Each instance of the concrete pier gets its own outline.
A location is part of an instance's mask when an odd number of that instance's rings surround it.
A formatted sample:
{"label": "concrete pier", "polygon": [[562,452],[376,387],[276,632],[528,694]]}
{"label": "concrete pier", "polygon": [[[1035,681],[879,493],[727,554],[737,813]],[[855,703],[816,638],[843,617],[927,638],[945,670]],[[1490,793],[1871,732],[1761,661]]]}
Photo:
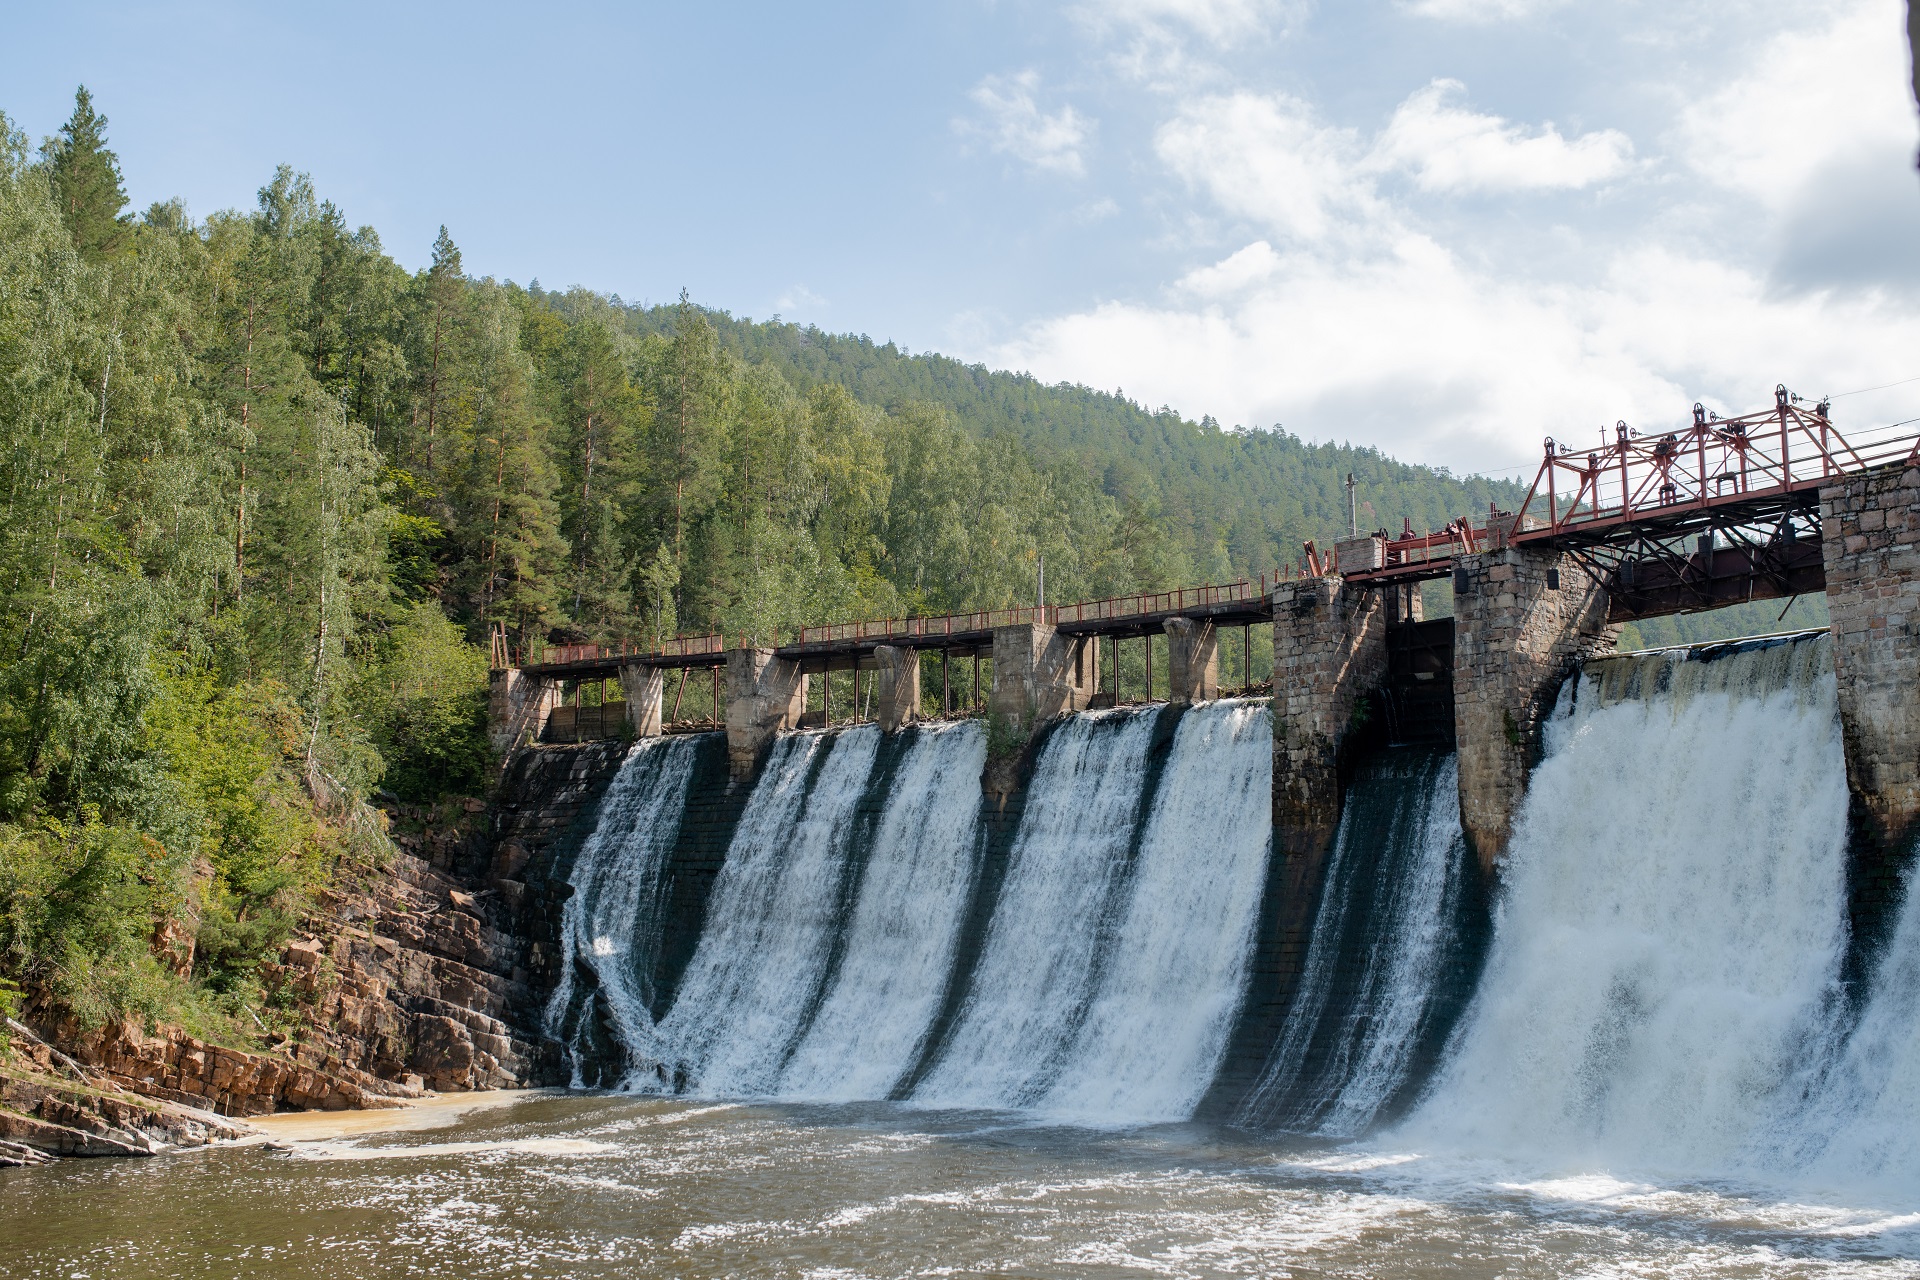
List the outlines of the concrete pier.
{"label": "concrete pier", "polygon": [[1874,844],[1887,856],[1904,861],[1920,831],[1920,470],[1897,466],[1844,479],[1820,490],[1823,558],[1848,777],[1856,813]]}
{"label": "concrete pier", "polygon": [[1095,688],[1095,669],[1090,643],[1059,634],[1052,625],[1022,624],[995,628],[992,633],[992,683],[988,703],[989,758],[982,780],[985,791],[1004,798],[1018,788],[1018,762],[1036,729],[1055,717],[1087,708]]}
{"label": "concrete pier", "polygon": [[1340,762],[1347,737],[1365,721],[1367,700],[1386,676],[1385,608],[1379,593],[1368,589],[1344,590],[1337,579],[1315,578],[1282,584],[1273,593],[1274,694],[1273,821],[1276,851],[1288,858],[1317,862],[1329,848],[1339,820],[1341,803]]}
{"label": "concrete pier", "polygon": [[1607,624],[1607,595],[1568,557],[1556,551],[1508,547],[1457,557],[1454,572],[1454,699],[1461,816],[1466,836],[1484,871],[1491,874],[1507,847],[1515,815],[1540,750],[1540,731],[1564,678],[1583,660],[1613,650],[1619,627]]}
{"label": "concrete pier", "polygon": [[898,732],[919,719],[921,691],[920,686],[920,663],[918,651],[909,648],[881,645],[874,649],[876,668],[876,709],[878,721],[883,732]]}
{"label": "concrete pier", "polygon": [[1169,657],[1169,702],[1192,703],[1218,698],[1218,632],[1209,620],[1177,617],[1165,620],[1163,628],[1167,637]]}
{"label": "concrete pier", "polygon": [[492,671],[489,695],[489,739],[494,751],[504,756],[520,746],[539,741],[551,711],[561,703],[562,690],[560,681],[528,674],[516,668]]}
{"label": "concrete pier", "polygon": [[779,658],[771,648],[729,649],[725,655],[726,704],[725,715],[729,763],[733,778],[749,777],[776,733],[797,727],[806,705],[808,682],[798,662]]}
{"label": "concrete pier", "polygon": [[662,732],[662,707],[664,687],[664,673],[657,668],[639,664],[622,666],[619,672],[619,681],[625,703],[627,722],[635,738],[658,737]]}

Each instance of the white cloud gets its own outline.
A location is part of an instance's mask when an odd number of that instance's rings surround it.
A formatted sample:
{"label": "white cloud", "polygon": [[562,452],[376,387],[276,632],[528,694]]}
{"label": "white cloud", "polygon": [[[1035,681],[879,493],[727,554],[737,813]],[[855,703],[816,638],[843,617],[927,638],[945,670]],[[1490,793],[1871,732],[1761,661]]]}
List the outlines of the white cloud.
{"label": "white cloud", "polygon": [[[1812,394],[1866,385],[1908,367],[1920,342],[1920,318],[1877,297],[1769,299],[1763,280],[1751,272],[1654,249],[1619,254],[1595,286],[1502,281],[1468,269],[1431,242],[1413,238],[1392,255],[1362,263],[1305,255],[1276,262],[1227,306],[1215,295],[1197,308],[1114,303],[1042,323],[996,353],[996,361],[1050,381],[1069,378],[1100,386],[1123,386],[1137,399],[1252,425],[1279,422],[1308,438],[1368,442],[1401,457],[1475,470],[1530,463],[1544,435],[1581,443],[1617,418],[1648,425],[1681,421],[1696,398],[1729,412],[1765,406],[1776,380]],[[1846,401],[1843,425],[1867,422],[1879,405]],[[1244,249],[1212,270],[1249,262]]]}
{"label": "white cloud", "polygon": [[1565,0],[1408,0],[1407,9],[1420,16],[1446,21],[1476,24],[1485,24],[1522,19],[1560,6]]}
{"label": "white cloud", "polygon": [[1082,5],[1077,11],[1082,20],[1100,32],[1116,28],[1161,29],[1177,24],[1218,45],[1256,35],[1298,19],[1308,6],[1301,0],[1101,0],[1097,3]]}
{"label": "white cloud", "polygon": [[1566,139],[1551,122],[1532,132],[1496,116],[1475,113],[1461,105],[1466,87],[1456,80],[1438,78],[1401,103],[1373,150],[1377,164],[1407,168],[1423,190],[1443,192],[1582,189],[1623,175],[1632,165],[1633,145],[1626,135],[1610,128]]}
{"label": "white cloud", "polygon": [[1194,269],[1176,283],[1176,289],[1204,298],[1219,299],[1239,293],[1249,286],[1265,281],[1276,273],[1282,265],[1280,257],[1264,239],[1253,243],[1211,266]]}
{"label": "white cloud", "polygon": [[1082,150],[1091,138],[1096,123],[1067,105],[1052,113],[1045,112],[1035,99],[1040,83],[1038,72],[1028,70],[1009,76],[987,76],[968,95],[980,110],[980,119],[955,121],[955,128],[961,132],[985,137],[993,151],[1009,155],[1036,170],[1079,177],[1085,170]]}
{"label": "white cloud", "polygon": [[[1629,140],[1612,129],[1574,135],[1471,111],[1448,80],[1414,92],[1376,137],[1330,123],[1309,103],[1283,93],[1229,92],[1184,100],[1155,133],[1155,152],[1167,171],[1205,199],[1185,214],[1198,239],[1241,225],[1237,251],[1181,273],[1160,302],[1114,302],[1040,322],[989,354],[995,362],[1099,386],[1122,386],[1142,401],[1252,425],[1279,422],[1308,437],[1372,443],[1400,456],[1473,470],[1531,463],[1544,435],[1580,443],[1619,417],[1647,427],[1683,421],[1696,398],[1727,412],[1765,406],[1776,381],[1811,395],[1873,385],[1909,375],[1920,343],[1920,311],[1898,287],[1885,253],[1846,280],[1819,254],[1792,288],[1779,287],[1766,239],[1810,216],[1831,234],[1836,164],[1870,163],[1920,219],[1908,158],[1915,134],[1895,0],[1835,0],[1824,27],[1775,39],[1737,82],[1695,80],[1696,104],[1678,103],[1673,155],[1654,154],[1645,167],[1687,165],[1707,182],[1642,185],[1620,219],[1562,226],[1435,220],[1434,194],[1592,189],[1641,167]],[[1913,416],[1910,388],[1840,401],[1844,427]],[[1571,247],[1536,259],[1506,243],[1518,232],[1537,243],[1559,236]],[[1754,197],[1753,233],[1734,226],[1725,193]],[[1383,179],[1405,171],[1421,200]],[[1514,260],[1557,263],[1538,274]],[[1903,235],[1896,208],[1881,221]]]}
{"label": "white cloud", "polygon": [[1307,104],[1284,94],[1266,95],[1242,93],[1193,101],[1157,132],[1154,145],[1161,160],[1176,174],[1204,190],[1227,212],[1265,225],[1286,239],[1317,240],[1329,237],[1342,227],[1376,221],[1383,213],[1359,164],[1365,153],[1356,133],[1323,125]]}
{"label": "white cloud", "polygon": [[1701,176],[1777,208],[1795,202],[1820,173],[1864,155],[1911,154],[1916,134],[1903,30],[1904,10],[1898,0],[1866,0],[1829,15],[1825,28],[1784,32],[1769,40],[1745,65],[1751,68],[1682,110],[1676,138],[1678,150]]}

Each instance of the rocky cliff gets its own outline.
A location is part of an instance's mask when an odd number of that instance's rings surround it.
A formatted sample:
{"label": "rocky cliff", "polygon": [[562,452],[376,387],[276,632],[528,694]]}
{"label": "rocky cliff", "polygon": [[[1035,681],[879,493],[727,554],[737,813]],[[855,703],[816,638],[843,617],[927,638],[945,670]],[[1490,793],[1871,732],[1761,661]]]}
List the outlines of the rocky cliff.
{"label": "rocky cliff", "polygon": [[565,1084],[562,1055],[543,1032],[544,1002],[556,959],[551,953],[573,853],[626,749],[620,742],[521,750],[508,760],[495,797],[429,806],[388,805],[386,813],[393,847],[384,866],[336,884],[318,903],[265,978],[302,1014],[299,1027],[248,1050],[206,1043],[177,1030],[121,1023],[85,1029],[47,1009],[30,1007],[11,1033],[12,1053],[0,1061],[0,1160],[14,1147],[61,1155],[140,1154],[239,1134],[231,1119],[284,1110],[395,1106],[424,1093]]}

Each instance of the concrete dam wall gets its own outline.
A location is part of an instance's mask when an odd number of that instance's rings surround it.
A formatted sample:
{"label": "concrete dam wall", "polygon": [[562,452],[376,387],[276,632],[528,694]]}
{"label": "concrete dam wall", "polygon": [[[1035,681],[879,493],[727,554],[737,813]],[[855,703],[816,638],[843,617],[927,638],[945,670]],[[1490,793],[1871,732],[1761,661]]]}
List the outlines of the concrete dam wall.
{"label": "concrete dam wall", "polygon": [[1822,633],[1585,661],[1555,691],[1497,885],[1472,853],[1458,814],[1456,756],[1443,745],[1373,743],[1351,764],[1332,836],[1304,913],[1289,901],[1289,862],[1273,828],[1273,714],[1263,699],[1071,714],[1044,729],[1007,806],[980,789],[987,737],[978,722],[780,734],[753,779],[731,779],[722,734],[645,739],[627,748],[571,850],[553,858],[554,980],[545,1021],[577,1084],[646,1092],[997,1109],[1099,1124],[1212,1119],[1259,1131],[1357,1137],[1387,1124],[1446,1135],[1450,1147],[1612,1152],[1709,1173],[1821,1158],[1872,1173],[1901,1169],[1908,1138],[1864,1125],[1920,1101],[1910,975],[1920,964],[1920,915],[1896,900],[1884,940],[1870,948],[1856,923],[1863,911],[1830,637]]}

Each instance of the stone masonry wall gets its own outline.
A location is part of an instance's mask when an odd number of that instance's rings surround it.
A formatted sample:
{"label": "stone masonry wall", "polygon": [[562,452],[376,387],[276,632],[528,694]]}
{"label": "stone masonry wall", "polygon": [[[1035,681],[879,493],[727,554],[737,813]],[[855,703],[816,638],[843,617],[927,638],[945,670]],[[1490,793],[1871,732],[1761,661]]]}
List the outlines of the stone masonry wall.
{"label": "stone masonry wall", "polygon": [[1274,744],[1273,815],[1276,851],[1286,857],[1321,857],[1330,844],[1341,813],[1339,770],[1342,745],[1367,699],[1383,680],[1386,672],[1385,613],[1378,591],[1347,591],[1333,578],[1284,583],[1273,594],[1275,671],[1273,701]]}
{"label": "stone masonry wall", "polygon": [[1920,829],[1920,468],[1894,467],[1847,479],[1820,490],[1825,576],[1849,782],[1857,809],[1875,845],[1886,854],[1903,858]]}
{"label": "stone masonry wall", "polygon": [[1580,661],[1612,650],[1620,628],[1606,624],[1607,597],[1571,559],[1557,552],[1509,547],[1458,557],[1454,577],[1454,689],[1461,814],[1466,835],[1485,872],[1490,874],[1507,847],[1514,818],[1540,747],[1540,731],[1563,679]]}

